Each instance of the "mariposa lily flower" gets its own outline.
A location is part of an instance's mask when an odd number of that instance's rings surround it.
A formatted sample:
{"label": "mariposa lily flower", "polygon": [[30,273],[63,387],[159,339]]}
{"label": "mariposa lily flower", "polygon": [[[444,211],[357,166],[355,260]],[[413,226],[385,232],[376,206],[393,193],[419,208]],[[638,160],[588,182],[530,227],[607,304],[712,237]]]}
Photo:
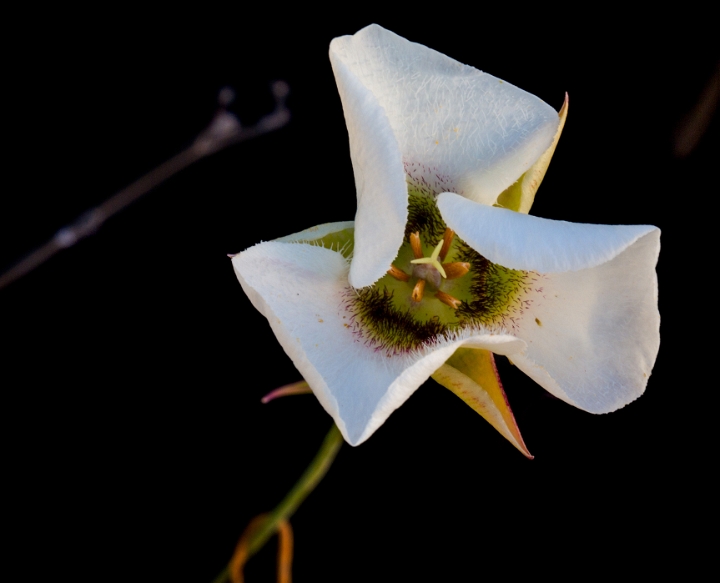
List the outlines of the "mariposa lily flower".
{"label": "mariposa lily flower", "polygon": [[253,305],[266,316],[277,338],[350,444],[361,444],[431,375],[474,407],[519,449],[528,455],[498,380],[492,354],[504,355],[553,395],[588,412],[601,413],[616,410],[638,397],[644,390],[660,345],[655,266],[659,250],[659,231],[656,227],[574,224],[526,215],[555,147],[568,108],[558,113],[537,98],[509,84],[374,25],[331,42],[330,56],[346,118],[358,198],[356,221],[323,225],[248,249],[233,258],[234,270]]}

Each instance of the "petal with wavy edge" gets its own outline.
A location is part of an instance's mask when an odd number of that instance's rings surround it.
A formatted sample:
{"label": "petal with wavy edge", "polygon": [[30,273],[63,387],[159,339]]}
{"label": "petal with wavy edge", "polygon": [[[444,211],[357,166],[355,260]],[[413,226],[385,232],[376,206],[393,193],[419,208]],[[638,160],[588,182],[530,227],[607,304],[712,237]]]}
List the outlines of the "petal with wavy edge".
{"label": "petal with wavy edge", "polygon": [[457,348],[464,345],[487,349],[497,353],[514,355],[527,348],[524,342],[508,335],[468,333],[466,337],[449,342],[442,342],[430,349],[400,356],[389,357],[358,340],[349,327],[349,318],[344,302],[348,289],[347,280],[349,265],[341,254],[316,245],[297,243],[267,242],[255,246],[235,256],[232,260],[235,271],[245,292],[255,306],[268,320],[277,338],[323,406],[334,419],[347,441],[354,446],[363,442],[436,370],[449,358]]}
{"label": "petal with wavy edge", "polygon": [[470,246],[492,262],[514,269],[552,273],[591,268],[611,260],[643,236],[657,228],[645,225],[604,225],[582,224],[546,219],[499,208],[477,204],[453,193],[442,193],[437,200],[438,207],[447,225]]}
{"label": "petal with wavy edge", "polygon": [[498,197],[497,204],[504,208],[527,214],[530,210],[534,201],[535,195],[544,177],[554,153],[566,121],[569,103],[569,98],[566,92],[564,104],[558,114],[560,122],[551,145],[533,165],[530,169],[523,174],[517,182],[507,189]]}
{"label": "petal with wavy edge", "polygon": [[[337,64],[342,63],[362,87],[366,88],[386,115],[406,166],[414,164],[427,180],[445,183],[435,191],[452,190],[478,202],[493,205],[499,195],[532,166],[551,144],[559,123],[557,112],[538,98],[493,76],[458,62],[427,47],[409,41],[376,25],[370,25],[352,36],[338,37],[330,43],[330,56],[337,74]],[[381,178],[375,178],[376,167],[369,165],[357,165],[353,159],[355,173],[366,188]],[[345,76],[337,78],[346,115],[349,105],[346,97],[357,89],[346,85]]]}
{"label": "petal with wavy edge", "polygon": [[521,435],[500,380],[492,353],[486,350],[462,347],[456,350],[452,357],[431,376],[434,380],[454,393],[485,419],[526,457],[533,458],[526,446]]}
{"label": "petal with wavy edge", "polygon": [[584,410],[594,413],[603,413],[615,410],[634,400],[643,393],[658,353],[660,320],[657,302],[657,280],[655,268],[659,251],[660,229],[655,228],[641,236],[610,260],[593,268],[543,275],[537,281],[528,306],[513,332],[527,342],[527,351],[510,357],[514,364],[555,396]]}
{"label": "petal with wavy edge", "polygon": [[408,212],[407,208],[408,200],[407,186],[400,150],[386,114],[373,94],[343,62],[335,58],[331,50],[330,56],[342,103],[349,136],[351,160],[354,168],[357,196],[355,247],[349,277],[350,284],[358,288],[371,285],[383,276],[396,256],[403,239]]}

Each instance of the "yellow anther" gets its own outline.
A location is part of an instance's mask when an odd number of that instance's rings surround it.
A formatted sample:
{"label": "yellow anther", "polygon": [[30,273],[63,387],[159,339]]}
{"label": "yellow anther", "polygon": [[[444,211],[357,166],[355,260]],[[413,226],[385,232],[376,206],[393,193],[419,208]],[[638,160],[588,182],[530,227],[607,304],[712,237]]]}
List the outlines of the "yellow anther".
{"label": "yellow anther", "polygon": [[400,281],[405,282],[409,281],[409,275],[392,264],[387,273],[396,279]]}
{"label": "yellow anther", "polygon": [[443,262],[445,259],[450,249],[455,233],[450,228],[446,228],[443,237],[443,246],[439,256],[440,261]]}
{"label": "yellow anther", "polygon": [[438,291],[435,295],[436,298],[447,305],[456,310],[462,305],[462,301],[456,298],[451,295],[441,291]]}
{"label": "yellow anther", "polygon": [[410,238],[410,242],[413,253],[416,259],[423,258],[424,255],[422,251],[421,243],[419,235],[419,231],[414,233],[411,233]]}
{"label": "yellow anther", "polygon": [[438,259],[440,252],[445,242],[441,240],[436,247],[432,253],[430,257],[425,257],[417,259],[411,261],[412,264],[429,264],[433,266],[442,276],[442,277],[447,278],[446,272]]}
{"label": "yellow anther", "polygon": [[470,263],[464,262],[454,262],[450,263],[443,264],[447,275],[447,279],[452,280],[463,276],[468,273],[470,267]]}
{"label": "yellow anther", "polygon": [[425,284],[425,280],[419,279],[416,284],[411,294],[412,301],[419,302],[423,299]]}

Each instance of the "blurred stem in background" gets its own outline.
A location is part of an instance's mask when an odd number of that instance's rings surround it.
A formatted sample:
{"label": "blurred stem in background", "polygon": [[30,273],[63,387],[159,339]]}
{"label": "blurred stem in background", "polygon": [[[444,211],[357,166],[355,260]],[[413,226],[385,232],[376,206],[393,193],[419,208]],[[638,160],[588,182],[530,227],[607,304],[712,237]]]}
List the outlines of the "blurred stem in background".
{"label": "blurred stem in background", "polygon": [[685,158],[692,153],[709,127],[720,101],[720,61],[718,61],[710,78],[700,94],[694,107],[684,117],[676,129],[674,145],[674,155],[679,158]]}
{"label": "blurred stem in background", "polygon": [[255,126],[243,128],[235,115],[227,111],[227,107],[234,101],[234,91],[227,87],[220,91],[218,98],[219,109],[206,129],[201,132],[189,147],[155,168],[98,206],[87,211],[71,224],[62,228],[46,243],[32,252],[0,276],[0,290],[6,286],[37,268],[63,249],[69,248],[82,239],[95,233],[103,223],[160,184],[197,161],[230,146],[278,129],[286,125],[291,117],[285,103],[290,87],[283,81],[277,81],[271,86],[276,105],[273,112],[263,117]]}

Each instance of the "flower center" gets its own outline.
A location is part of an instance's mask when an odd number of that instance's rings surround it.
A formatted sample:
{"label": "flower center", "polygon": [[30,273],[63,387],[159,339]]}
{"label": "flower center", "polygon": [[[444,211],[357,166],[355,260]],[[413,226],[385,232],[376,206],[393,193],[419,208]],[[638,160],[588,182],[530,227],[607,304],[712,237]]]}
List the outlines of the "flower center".
{"label": "flower center", "polygon": [[429,256],[425,256],[419,232],[410,233],[409,242],[415,259],[410,260],[411,276],[394,264],[388,269],[388,274],[400,282],[409,282],[412,276],[416,281],[410,296],[413,303],[417,304],[424,301],[426,286],[435,291],[434,298],[454,309],[459,308],[462,302],[448,293],[440,289],[444,280],[458,279],[468,273],[471,264],[464,262],[455,262],[442,264],[451,248],[454,236],[454,232],[447,227],[442,239],[437,244]]}
{"label": "flower center", "polygon": [[410,190],[409,218],[404,241],[386,275],[373,286],[357,290],[348,287],[347,307],[353,315],[353,330],[368,343],[391,354],[417,349],[443,338],[449,338],[466,328],[511,328],[513,316],[522,309],[521,298],[523,290],[528,289],[530,281],[528,272],[511,270],[490,262],[456,236],[445,224],[436,206],[434,197]]}

